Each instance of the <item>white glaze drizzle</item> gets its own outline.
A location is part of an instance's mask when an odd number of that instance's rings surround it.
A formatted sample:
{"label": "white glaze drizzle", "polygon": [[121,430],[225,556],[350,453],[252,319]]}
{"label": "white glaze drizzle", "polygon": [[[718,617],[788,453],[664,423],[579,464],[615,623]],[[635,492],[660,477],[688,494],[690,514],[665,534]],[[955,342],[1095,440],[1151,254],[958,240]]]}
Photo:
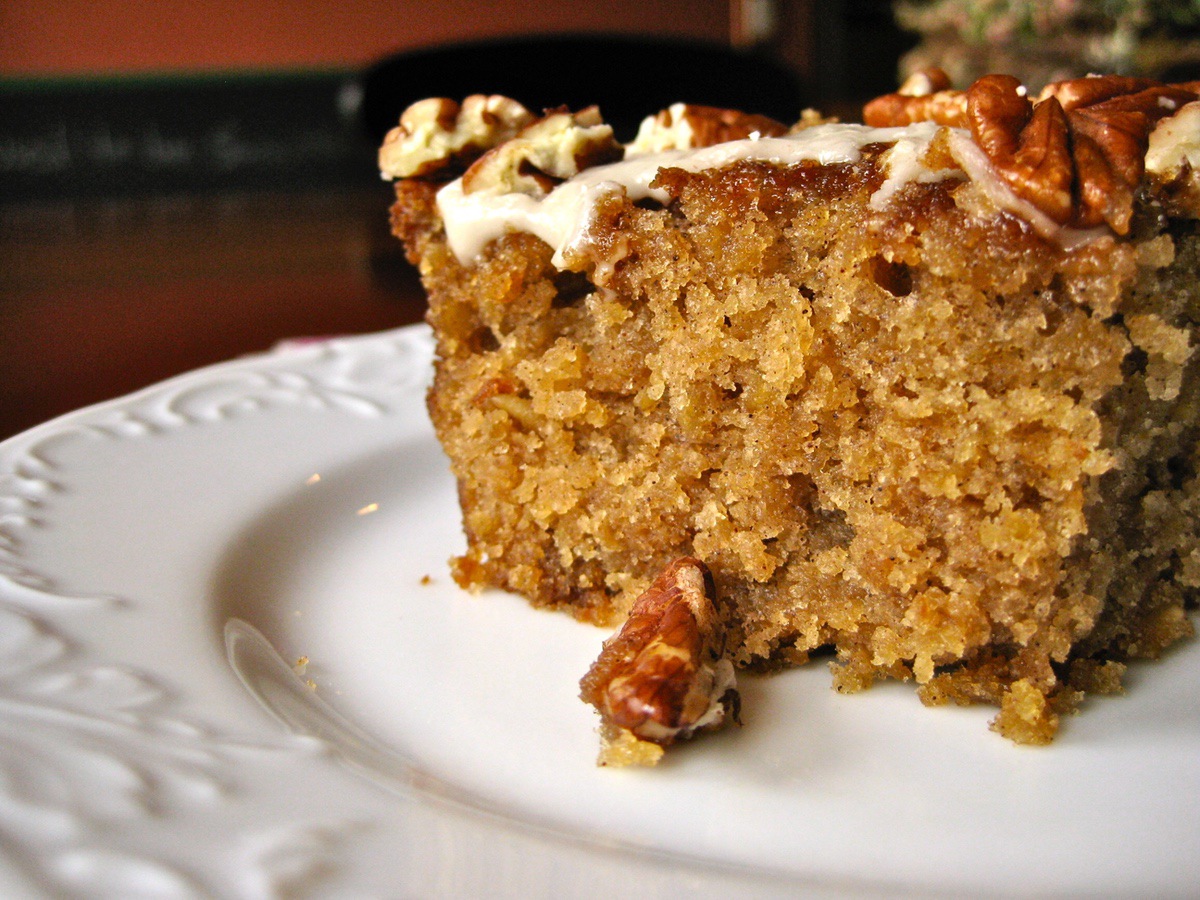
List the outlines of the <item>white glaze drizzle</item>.
{"label": "white glaze drizzle", "polygon": [[875,128],[852,124],[830,124],[811,127],[793,135],[744,139],[691,150],[674,150],[636,154],[620,162],[586,169],[540,198],[524,194],[478,191],[464,195],[460,178],[440,190],[437,199],[451,249],[461,262],[474,258],[489,242],[510,230],[532,233],[554,248],[553,264],[565,269],[568,258],[586,239],[592,211],[605,195],[623,191],[632,201],[650,197],[665,203],[667,194],[649,186],[662,168],[678,168],[691,172],[720,168],[738,162],[763,162],[787,166],[810,160],[821,165],[849,164],[860,160],[863,147],[872,144],[892,144],[885,161],[888,176],[872,198],[872,207],[882,208],[904,184],[914,180],[929,181],[962,176],[956,170],[930,170],[921,161],[940,127],[930,122],[898,128]]}
{"label": "white glaze drizzle", "polygon": [[974,182],[997,208],[1011,213],[1028,223],[1035,232],[1046,239],[1055,241],[1067,251],[1091,242],[1108,233],[1105,227],[1086,229],[1063,227],[1031,203],[1018,196],[996,173],[983,150],[976,144],[966,132],[956,132],[950,135],[949,146],[951,154],[970,180]]}
{"label": "white glaze drizzle", "polygon": [[[807,161],[828,165],[855,163],[867,144],[892,144],[883,159],[886,178],[870,199],[870,208],[882,211],[906,184],[958,179],[970,179],[997,208],[1017,216],[1041,236],[1071,250],[1107,234],[1105,228],[1079,229],[1062,226],[1010,189],[966,131],[923,122],[903,127],[882,128],[836,123],[819,125],[782,137],[757,136],[691,150],[653,150],[655,144],[640,137],[627,147],[627,158],[621,162],[587,169],[540,197],[486,190],[464,195],[460,178],[439,191],[437,201],[451,248],[461,263],[474,259],[489,242],[509,231],[524,231],[536,235],[554,248],[553,264],[566,269],[569,258],[585,246],[598,202],[609,194],[622,192],[634,201],[650,197],[666,202],[666,193],[649,187],[662,168],[679,168],[692,173],[745,161],[789,165]],[[1195,168],[1200,160],[1200,141],[1196,137],[1200,108],[1200,101],[1188,104],[1160,123],[1151,135],[1146,170],[1161,177],[1176,175],[1186,165]],[[931,143],[940,130],[948,132],[948,148],[959,169],[931,169],[924,160]],[[687,136],[688,129],[679,124],[668,144]]]}

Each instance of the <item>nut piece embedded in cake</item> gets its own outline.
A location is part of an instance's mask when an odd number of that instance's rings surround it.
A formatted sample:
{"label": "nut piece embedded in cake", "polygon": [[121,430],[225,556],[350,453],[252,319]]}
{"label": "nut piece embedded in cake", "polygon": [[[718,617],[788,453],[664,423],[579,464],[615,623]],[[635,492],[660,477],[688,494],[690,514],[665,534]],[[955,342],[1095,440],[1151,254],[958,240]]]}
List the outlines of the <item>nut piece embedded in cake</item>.
{"label": "nut piece embedded in cake", "polygon": [[454,175],[460,174],[464,167],[487,150],[510,139],[536,118],[522,104],[507,97],[496,95],[472,95],[460,103],[444,98],[431,98],[414,103],[403,112],[398,125],[388,133],[380,149],[378,159],[382,176],[387,179],[426,177],[445,170]]}
{"label": "nut piece embedded in cake", "polygon": [[660,754],[651,750],[650,759],[640,759],[629,750],[644,741],[663,747],[701,731],[719,729],[737,716],[738,702],[733,666],[724,653],[724,627],[715,606],[715,590],[709,569],[696,558],[683,557],[668,565],[633,605],[621,630],[604,644],[601,654],[581,682],[581,698],[598,709],[602,718],[605,743],[600,764],[654,763]]}

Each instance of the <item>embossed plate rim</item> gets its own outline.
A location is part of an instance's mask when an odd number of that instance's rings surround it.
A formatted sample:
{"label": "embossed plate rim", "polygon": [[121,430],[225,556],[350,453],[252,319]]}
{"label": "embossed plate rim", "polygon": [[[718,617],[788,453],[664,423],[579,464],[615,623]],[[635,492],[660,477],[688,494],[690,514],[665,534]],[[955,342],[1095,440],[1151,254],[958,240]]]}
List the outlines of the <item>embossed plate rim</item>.
{"label": "embossed plate rim", "polygon": [[[175,588],[198,571],[156,572],[154,559],[135,559],[148,573],[129,573],[127,561],[96,561],[92,533],[75,534],[59,510],[114,499],[90,481],[93,448],[111,465],[112,448],[180,454],[190,476],[184,494],[207,496],[229,464],[231,485],[248,491],[249,508],[289,484],[242,485],[256,469],[210,458],[226,437],[250,457],[271,445],[271,460],[288,456],[277,440],[330,441],[325,458],[381,450],[428,430],[421,394],[428,375],[429,333],[421,325],[378,335],[332,340],[215,366],[58,419],[0,444],[0,742],[24,751],[0,750],[0,891],[117,895],[214,896],[458,894],[591,896],[601,892],[668,890],[679,883],[758,896],[789,894],[798,882],[762,871],[708,867],[612,837],[599,845],[587,829],[556,838],[467,794],[451,804],[435,783],[427,792],[382,790],[338,763],[332,745],[286,732],[257,708],[225,664],[218,623],[205,615],[174,617],[159,587]],[[807,893],[897,889],[874,880],[870,871],[829,873],[801,879]],[[977,739],[998,764],[1020,770],[1029,755],[983,732]],[[142,633],[161,626],[190,653],[182,667]],[[734,758],[756,739],[752,729],[692,758]],[[169,515],[158,522],[153,492],[139,500],[149,534],[177,524]],[[1102,701],[1078,720],[1085,728],[1102,731],[1101,718],[1119,708]],[[1064,757],[1103,758],[1105,743],[1063,745]],[[841,701],[834,714],[848,721],[880,695]],[[1180,822],[1186,847],[1175,858],[1200,862],[1196,832]],[[847,777],[827,758],[809,761],[807,775]],[[925,863],[906,886],[938,888],[937,874]],[[931,733],[949,722],[904,699]],[[205,540],[219,511],[197,510],[196,536]],[[1194,647],[1167,660],[1164,672],[1184,666],[1194,674]],[[1155,873],[1155,886],[1182,893],[1178,874]],[[1098,885],[1033,880],[1031,889]],[[123,547],[119,537],[104,535],[104,551]],[[302,804],[295,802],[297,782],[305,786]],[[114,530],[125,525],[118,503]],[[220,536],[205,552],[220,554]],[[89,566],[106,577],[88,581]],[[210,597],[189,583],[190,596]],[[123,484],[139,485],[136,470]]]}

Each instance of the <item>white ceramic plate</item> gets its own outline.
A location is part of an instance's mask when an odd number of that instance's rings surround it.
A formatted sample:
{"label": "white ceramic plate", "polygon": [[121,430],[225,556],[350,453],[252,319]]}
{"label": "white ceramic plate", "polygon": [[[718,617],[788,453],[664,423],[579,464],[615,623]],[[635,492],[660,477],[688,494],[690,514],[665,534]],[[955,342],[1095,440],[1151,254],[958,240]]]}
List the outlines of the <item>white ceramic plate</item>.
{"label": "white ceramic plate", "polygon": [[577,685],[605,634],[496,592],[472,597],[453,586],[445,562],[461,545],[453,487],[423,411],[431,342],[420,327],[291,349],[210,368],[49,423],[0,445],[0,892],[121,896],[656,896],[686,890],[753,896],[808,894],[1192,894],[1200,855],[1200,652],[1193,641],[1158,664],[1133,667],[1127,696],[1090,701],[1049,749],[1018,748],[987,731],[987,709],[923,709],[907,685],[886,685],[849,698],[834,694],[822,664],[768,678],[742,678],[745,726],[679,748],[654,770],[598,769],[594,714],[576,699]]}

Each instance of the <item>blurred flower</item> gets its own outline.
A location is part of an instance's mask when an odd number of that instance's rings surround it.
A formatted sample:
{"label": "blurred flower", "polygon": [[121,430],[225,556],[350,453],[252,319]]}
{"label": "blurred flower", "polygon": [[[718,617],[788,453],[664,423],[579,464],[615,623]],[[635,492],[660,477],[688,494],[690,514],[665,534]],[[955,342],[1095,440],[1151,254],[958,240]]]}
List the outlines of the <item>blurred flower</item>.
{"label": "blurred flower", "polygon": [[893,7],[898,25],[921,36],[921,43],[902,61],[900,76],[934,65],[944,68],[957,83],[968,83],[986,72],[1007,71],[1034,87],[1062,78],[1097,72],[1155,75],[1183,67],[1188,78],[1200,75],[1200,0],[971,0],[898,0]]}

